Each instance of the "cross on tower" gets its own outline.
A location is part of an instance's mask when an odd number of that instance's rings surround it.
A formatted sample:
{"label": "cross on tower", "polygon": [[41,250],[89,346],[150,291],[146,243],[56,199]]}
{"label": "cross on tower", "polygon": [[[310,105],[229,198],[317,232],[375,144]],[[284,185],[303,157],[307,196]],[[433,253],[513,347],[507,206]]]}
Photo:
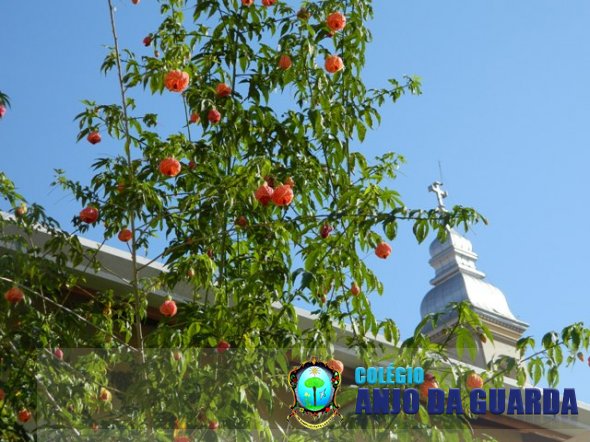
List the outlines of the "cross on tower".
{"label": "cross on tower", "polygon": [[442,189],[442,185],[444,184],[438,181],[435,181],[433,184],[428,187],[428,191],[435,193],[437,198],[438,204],[438,209],[441,211],[446,211],[444,202],[444,198],[448,196],[447,192]]}

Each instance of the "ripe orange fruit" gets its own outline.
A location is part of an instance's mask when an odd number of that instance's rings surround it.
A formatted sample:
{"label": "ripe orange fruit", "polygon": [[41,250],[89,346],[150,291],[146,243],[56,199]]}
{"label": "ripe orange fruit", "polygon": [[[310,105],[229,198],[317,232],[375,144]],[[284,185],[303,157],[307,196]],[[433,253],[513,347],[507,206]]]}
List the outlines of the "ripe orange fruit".
{"label": "ripe orange fruit", "polygon": [[339,56],[335,55],[331,55],[326,58],[325,63],[325,69],[330,73],[335,73],[343,69],[344,65],[343,61]]}
{"label": "ripe orange fruit", "polygon": [[18,419],[21,423],[25,423],[29,421],[31,419],[32,415],[32,414],[28,409],[24,408],[18,412]]}
{"label": "ripe orange fruit", "polygon": [[151,35],[153,34],[150,34],[144,38],[143,41],[144,46],[148,47],[151,44],[153,36]]}
{"label": "ripe orange fruit", "polygon": [[350,291],[353,296],[356,296],[360,294],[360,287],[355,283],[357,282],[353,282],[352,287],[351,285]]}
{"label": "ripe orange fruit", "polygon": [[330,369],[338,372],[341,374],[343,373],[344,367],[343,363],[339,360],[331,359],[326,362],[326,364]]}
{"label": "ripe orange fruit", "polygon": [[244,6],[248,6],[248,7],[253,5],[254,4],[254,0],[241,0],[242,5]]}
{"label": "ripe orange fruit", "polygon": [[276,2],[276,0],[262,0],[262,5],[266,7],[268,7],[273,6]]}
{"label": "ripe orange fruit", "polygon": [[82,209],[80,213],[79,212],[79,217],[81,221],[88,224],[92,224],[94,223],[98,220],[99,214],[99,210],[92,206],[87,206],[86,208]]}
{"label": "ripe orange fruit", "polygon": [[132,231],[126,228],[123,228],[118,234],[118,239],[123,242],[126,242],[132,239]]}
{"label": "ripe orange fruit", "polygon": [[292,62],[291,58],[287,55],[284,54],[280,57],[278,65],[281,70],[287,70],[291,68],[292,66]]}
{"label": "ripe orange fruit", "polygon": [[426,400],[427,400],[428,396],[428,390],[432,388],[439,388],[439,386],[435,378],[431,375],[430,374],[431,378],[427,379],[425,375],[425,381],[421,384],[420,383],[419,391],[421,399]]}
{"label": "ripe orange fruit", "polygon": [[264,206],[268,205],[272,199],[274,192],[273,188],[271,187],[265,182],[265,183],[258,188],[255,193],[255,198]]}
{"label": "ripe orange fruit", "polygon": [[216,421],[210,421],[208,427],[209,429],[214,431],[218,429],[219,427],[219,423]]}
{"label": "ripe orange fruit", "polygon": [[200,120],[200,116],[198,113],[194,112],[192,112],[189,119],[190,123],[198,123]]}
{"label": "ripe orange fruit", "polygon": [[208,120],[210,123],[215,124],[219,123],[221,119],[221,115],[219,111],[216,109],[211,109],[208,114]]}
{"label": "ripe orange fruit", "polygon": [[101,136],[99,132],[97,131],[93,131],[89,133],[87,137],[87,141],[94,145],[100,142],[101,142]]}
{"label": "ripe orange fruit", "polygon": [[162,174],[169,177],[173,177],[179,174],[181,170],[181,166],[179,161],[174,158],[170,157],[164,159],[160,162],[159,169]]}
{"label": "ripe orange fruit", "polygon": [[160,312],[163,316],[168,317],[173,317],[177,312],[177,307],[175,301],[171,299],[166,299],[161,305],[159,309]]}
{"label": "ripe orange fruit", "polygon": [[391,246],[384,242],[380,242],[375,249],[375,254],[380,258],[385,259],[391,254],[392,250]]}
{"label": "ripe orange fruit", "polygon": [[222,339],[222,340],[219,341],[217,345],[216,350],[218,353],[222,353],[228,350],[231,346],[228,342]]}
{"label": "ripe orange fruit", "polygon": [[342,13],[338,12],[334,12],[328,16],[326,21],[327,25],[332,32],[340,31],[344,29],[346,25],[346,17]]}
{"label": "ripe orange fruit", "polygon": [[230,96],[232,92],[232,91],[231,87],[224,83],[219,83],[216,88],[216,95],[221,98]]}
{"label": "ripe orange fruit", "polygon": [[247,227],[248,223],[247,219],[246,217],[242,215],[236,219],[235,224],[243,228]]}
{"label": "ripe orange fruit", "polygon": [[482,388],[484,383],[482,378],[481,377],[481,376],[476,373],[472,372],[468,376],[466,380],[466,384],[469,390]]}
{"label": "ripe orange fruit", "polygon": [[24,293],[20,288],[16,287],[13,287],[9,289],[4,293],[4,297],[9,303],[13,304],[16,304],[20,302],[24,299]]}
{"label": "ripe orange fruit", "polygon": [[140,0],[131,0],[134,5],[136,5],[140,3]]}
{"label": "ripe orange fruit", "polygon": [[64,354],[62,350],[58,347],[56,348],[55,348],[53,353],[56,358],[61,361],[62,359],[63,361]]}
{"label": "ripe orange fruit", "polygon": [[172,92],[183,92],[188,86],[190,79],[189,73],[179,70],[172,70],[166,74],[164,80],[164,84],[166,88]]}
{"label": "ripe orange fruit", "polygon": [[277,187],[274,191],[272,195],[272,200],[275,205],[280,206],[285,206],[289,205],[292,201],[294,196],[291,186],[287,185],[282,185]]}

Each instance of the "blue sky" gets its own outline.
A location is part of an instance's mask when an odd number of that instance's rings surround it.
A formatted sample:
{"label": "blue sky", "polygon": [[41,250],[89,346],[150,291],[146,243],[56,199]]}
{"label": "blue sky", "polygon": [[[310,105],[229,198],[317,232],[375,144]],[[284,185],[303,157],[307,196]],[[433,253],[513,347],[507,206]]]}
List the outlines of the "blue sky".
{"label": "blue sky", "polygon": [[[370,86],[383,86],[387,78],[415,74],[423,77],[423,96],[405,98],[382,109],[383,124],[359,147],[369,156],[391,150],[404,154],[408,161],[394,184],[410,207],[434,207],[435,199],[425,188],[439,176],[439,160],[450,203],[475,207],[489,218],[490,226],[478,226],[468,235],[480,257],[479,268],[506,294],[514,315],[531,324],[529,333],[539,338],[543,333],[588,318],[588,240],[586,223],[589,218],[587,169],[590,159],[588,124],[590,117],[590,52],[586,46],[590,38],[590,3],[584,0],[563,2],[540,0],[504,1],[416,1],[409,2],[375,1],[374,42],[369,46],[365,79]],[[98,70],[110,41],[107,1],[84,2],[63,0],[58,3],[0,2],[4,41],[0,58],[0,89],[10,95],[13,106],[0,124],[1,169],[8,173],[29,200],[40,202],[66,227],[79,208],[72,198],[49,188],[54,168],[64,168],[69,177],[86,182],[92,159],[117,152],[118,147],[108,140],[92,148],[85,142],[77,144],[74,117],[82,108],[80,100],[87,97],[105,103],[118,101],[114,79],[102,76]],[[395,319],[406,336],[419,320],[419,305],[434,271],[428,266],[428,242],[417,246],[409,225],[402,228],[391,258],[386,261],[368,258],[385,283],[384,297],[371,296],[376,310]],[[122,46],[145,52],[140,40],[158,25],[157,2],[145,0],[138,6],[117,0],[117,16]],[[578,398],[590,403],[590,368],[580,364],[575,369],[562,370],[562,387],[576,386]],[[177,108],[171,97],[157,97],[160,109]],[[162,130],[174,130],[171,119],[163,118]],[[87,236],[99,240],[97,231]]]}

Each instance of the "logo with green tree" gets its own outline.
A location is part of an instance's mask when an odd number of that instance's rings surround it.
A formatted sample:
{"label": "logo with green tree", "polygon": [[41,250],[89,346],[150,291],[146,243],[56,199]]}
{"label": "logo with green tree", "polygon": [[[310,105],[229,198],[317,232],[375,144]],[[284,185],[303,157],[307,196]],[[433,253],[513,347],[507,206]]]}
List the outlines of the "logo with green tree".
{"label": "logo with green tree", "polygon": [[335,402],[337,393],[341,382],[341,373],[323,362],[313,359],[296,368],[289,373],[289,381],[293,394],[294,400],[289,418],[294,417],[304,426],[311,429],[318,429],[327,425],[338,413],[339,406]]}

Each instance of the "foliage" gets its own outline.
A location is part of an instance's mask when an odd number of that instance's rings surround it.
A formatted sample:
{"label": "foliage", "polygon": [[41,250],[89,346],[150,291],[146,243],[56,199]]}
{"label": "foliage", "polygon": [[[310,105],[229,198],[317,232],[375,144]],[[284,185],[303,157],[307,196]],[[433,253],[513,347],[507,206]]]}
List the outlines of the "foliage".
{"label": "foliage", "polygon": [[[3,441],[71,428],[71,438],[97,437],[91,426],[98,425],[101,439],[166,440],[181,433],[249,440],[253,433],[270,440],[273,428],[295,440],[305,435],[270,418],[286,404],[276,393],[284,390],[290,359],[333,356],[336,342],[351,348],[364,363],[395,356],[399,364],[420,366],[437,373],[444,389],[464,383],[466,369],[450,362],[446,345],[456,339],[459,353],[474,346],[473,336],[493,337],[466,303],[452,306],[459,318],[444,344],[429,341],[422,328],[439,317],[427,316],[412,337],[402,342],[393,319],[376,319],[368,294],[383,293],[383,287],[365,258],[382,240],[395,240],[399,221],[411,221],[416,239],[422,243],[433,230],[442,240],[450,227],[486,220],[478,212],[458,205],[449,211],[409,209],[389,186],[404,158],[392,152],[373,158],[354,148],[380,123],[379,106],[395,102],[404,94],[420,94],[419,78],[390,79],[383,89],[367,89],[361,78],[372,13],[371,0],[304,2],[305,15],[282,1],[271,7],[244,7],[236,0],[160,0],[162,24],[150,34],[151,55],[118,48],[113,5],[109,1],[114,42],[100,69],[120,81],[121,103],[102,104],[85,99],[85,109],[76,117],[79,123],[78,141],[97,130],[122,146],[120,156],[96,159],[88,185],[69,180],[60,170],[54,183],[71,192],[83,207],[98,207],[106,241],[126,227],[132,231],[128,290],[88,290],[87,270],[110,271],[97,260],[97,251],[84,248],[77,237],[64,231],[36,204],[18,217],[0,220],[1,242],[11,246],[0,254],[1,288],[17,285],[25,291],[25,301],[13,306],[2,303],[0,327],[3,355],[1,384],[7,395],[0,409]],[[556,367],[564,363],[560,343],[572,354],[588,346],[588,330],[579,324],[543,341],[545,351],[524,362],[512,360],[491,368],[485,378],[502,383],[503,374],[515,369],[522,384],[528,372],[537,383],[543,374],[556,383]],[[176,101],[186,118],[167,136],[159,132],[157,111],[140,112],[134,96],[169,94],[164,79],[172,69],[189,73],[190,83]],[[442,428],[455,428],[466,438],[471,438],[468,421],[454,417],[435,421],[422,410],[417,416],[402,415],[387,421],[351,418],[343,425],[374,430],[375,439],[386,434],[376,430],[427,429],[442,441]],[[191,286],[193,298],[180,301],[178,314],[151,327],[147,314],[152,292],[172,292],[181,282]],[[260,204],[253,194],[265,181],[276,188],[290,179],[294,182],[294,201],[286,207]],[[143,278],[137,256],[142,248],[168,266],[157,278]],[[2,173],[0,192],[14,210],[26,201]],[[347,16],[346,28],[330,37],[324,17],[338,9]],[[295,301],[307,302],[316,318],[310,328],[299,327]],[[172,178],[160,174],[159,161],[173,157],[181,162],[181,173]],[[332,75],[323,70],[323,60],[330,54],[341,55],[346,68]],[[34,421],[21,426],[14,414],[24,407],[34,410]],[[229,97],[218,97],[215,87],[223,81],[233,90]],[[75,234],[83,234],[93,227],[74,217]],[[294,64],[286,70],[277,67],[280,56],[289,55]],[[212,125],[207,116],[213,108],[221,113],[221,122]],[[51,355],[53,347],[66,349],[63,363]],[[224,339],[233,348],[224,353],[212,351]],[[113,392],[113,402],[100,400],[101,387]],[[355,297],[348,289],[355,281],[363,290]],[[334,230],[324,238],[319,229],[328,223]],[[51,239],[41,244],[38,231],[48,231]],[[519,343],[523,352],[535,343],[529,339]],[[166,240],[165,248],[157,250],[158,235]],[[190,124],[190,114],[200,115],[197,124]],[[381,333],[387,345],[373,338]],[[218,421],[219,431],[207,429]]]}
{"label": "foliage", "polygon": [[7,95],[1,91],[0,92],[0,105],[4,105],[8,107],[10,107],[10,101],[8,95]]}

